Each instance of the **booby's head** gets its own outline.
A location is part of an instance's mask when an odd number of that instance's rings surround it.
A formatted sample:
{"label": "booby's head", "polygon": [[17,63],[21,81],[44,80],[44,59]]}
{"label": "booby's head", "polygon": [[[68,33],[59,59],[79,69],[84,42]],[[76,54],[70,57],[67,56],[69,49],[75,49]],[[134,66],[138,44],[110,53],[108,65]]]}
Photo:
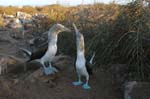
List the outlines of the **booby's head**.
{"label": "booby's head", "polygon": [[64,31],[68,32],[72,31],[64,26],[65,25],[59,24],[54,24],[50,29],[49,31],[53,33],[59,34],[60,32],[64,32]]}

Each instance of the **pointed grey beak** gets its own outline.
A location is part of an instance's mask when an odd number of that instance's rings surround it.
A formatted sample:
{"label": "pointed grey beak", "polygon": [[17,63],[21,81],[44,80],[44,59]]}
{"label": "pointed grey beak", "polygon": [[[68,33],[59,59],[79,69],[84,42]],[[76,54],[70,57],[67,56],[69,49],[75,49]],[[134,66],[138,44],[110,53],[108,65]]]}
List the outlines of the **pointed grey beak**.
{"label": "pointed grey beak", "polygon": [[64,31],[68,32],[72,32],[71,31],[70,29],[65,27],[64,30]]}

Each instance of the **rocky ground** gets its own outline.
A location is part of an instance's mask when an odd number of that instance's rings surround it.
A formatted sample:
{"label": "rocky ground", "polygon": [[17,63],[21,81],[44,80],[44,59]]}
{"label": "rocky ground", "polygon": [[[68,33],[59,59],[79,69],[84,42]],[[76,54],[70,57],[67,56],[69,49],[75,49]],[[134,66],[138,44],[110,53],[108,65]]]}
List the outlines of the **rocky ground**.
{"label": "rocky ground", "polygon": [[65,70],[56,75],[51,75],[48,77],[42,76],[38,76],[38,78],[36,78],[36,81],[30,79],[34,79],[32,78],[24,80],[20,79],[11,79],[5,78],[1,79],[1,80],[0,84],[3,86],[1,90],[2,91],[0,95],[6,99],[47,99],[51,98],[49,99],[122,99],[120,94],[121,94],[111,82],[110,76],[105,73],[101,71],[96,71],[94,76],[92,77],[91,78],[90,84],[92,88],[93,89],[88,90],[84,90],[80,87],[82,86],[73,86],[71,82],[75,80],[76,78],[75,73],[73,70],[67,71],[69,70]]}

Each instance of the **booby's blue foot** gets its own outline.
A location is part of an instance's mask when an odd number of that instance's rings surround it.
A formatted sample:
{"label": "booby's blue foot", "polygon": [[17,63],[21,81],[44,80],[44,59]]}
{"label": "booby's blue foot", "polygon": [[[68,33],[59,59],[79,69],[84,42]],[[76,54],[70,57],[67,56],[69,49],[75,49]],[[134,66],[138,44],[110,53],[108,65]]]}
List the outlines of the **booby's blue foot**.
{"label": "booby's blue foot", "polygon": [[86,90],[92,88],[87,84],[85,84],[81,87]]}
{"label": "booby's blue foot", "polygon": [[82,84],[84,82],[78,81],[76,82],[72,82],[73,85],[77,86]]}
{"label": "booby's blue foot", "polygon": [[54,67],[51,67],[52,71],[57,72],[59,71]]}
{"label": "booby's blue foot", "polygon": [[55,72],[52,70],[53,69],[49,67],[45,67],[44,69],[44,73],[47,75],[52,74]]}

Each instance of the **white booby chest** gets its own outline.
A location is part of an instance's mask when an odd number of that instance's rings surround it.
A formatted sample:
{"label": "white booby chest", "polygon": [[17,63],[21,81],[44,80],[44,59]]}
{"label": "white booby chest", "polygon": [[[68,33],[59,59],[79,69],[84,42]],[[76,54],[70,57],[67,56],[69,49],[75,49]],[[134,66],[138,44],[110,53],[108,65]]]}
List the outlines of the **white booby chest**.
{"label": "white booby chest", "polygon": [[57,45],[52,45],[48,47],[48,49],[45,54],[41,59],[41,60],[48,61],[52,60],[54,57],[57,51]]}
{"label": "white booby chest", "polygon": [[83,75],[87,74],[87,72],[86,68],[85,63],[86,62],[85,57],[83,52],[78,52],[77,55],[76,64],[76,68],[77,72]]}
{"label": "white booby chest", "polygon": [[50,39],[48,46],[48,48],[45,54],[41,59],[41,60],[46,61],[52,61],[52,60],[56,54],[57,50],[57,35],[55,36],[50,36],[52,37],[48,39]]}

